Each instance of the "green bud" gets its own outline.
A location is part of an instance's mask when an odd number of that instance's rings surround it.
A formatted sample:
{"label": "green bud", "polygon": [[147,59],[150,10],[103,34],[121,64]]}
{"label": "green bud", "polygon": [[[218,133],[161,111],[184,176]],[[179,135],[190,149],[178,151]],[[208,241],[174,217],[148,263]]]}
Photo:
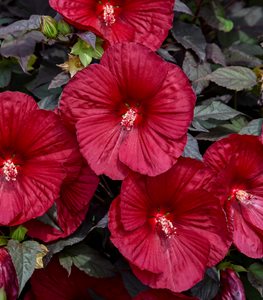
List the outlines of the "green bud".
{"label": "green bud", "polygon": [[0,300],[7,300],[6,294],[4,288],[0,288]]}
{"label": "green bud", "polygon": [[51,17],[49,16],[42,16],[41,28],[41,32],[47,37],[53,39],[54,37],[55,39],[58,33],[57,26],[57,25],[56,21]]}
{"label": "green bud", "polygon": [[70,25],[63,20],[60,20],[57,24],[57,26],[58,32],[62,34],[62,35],[66,35],[71,33],[72,31],[72,29]]}

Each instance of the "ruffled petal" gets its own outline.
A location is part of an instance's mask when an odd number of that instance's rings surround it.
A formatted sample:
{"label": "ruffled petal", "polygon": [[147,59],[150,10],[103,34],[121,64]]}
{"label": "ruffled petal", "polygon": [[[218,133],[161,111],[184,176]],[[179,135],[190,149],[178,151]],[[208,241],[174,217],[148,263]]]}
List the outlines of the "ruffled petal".
{"label": "ruffled petal", "polygon": [[163,268],[163,273],[160,274],[148,273],[141,269],[132,265],[131,266],[134,273],[143,283],[148,285],[153,288],[166,288],[174,292],[179,292],[187,290],[202,279],[205,271],[209,253],[209,243],[204,238],[185,229],[183,232],[179,232],[178,237],[171,238],[170,245],[162,255],[165,256]]}
{"label": "ruffled petal", "polygon": [[[129,104],[130,101],[135,103],[143,101],[151,101],[151,98],[158,92],[167,76],[168,68],[168,64],[165,62],[151,50],[141,45],[134,43],[124,43],[122,44],[118,44],[108,49],[103,56],[101,60],[101,65],[105,66],[117,80],[123,96]],[[156,76],[156,69],[158,69],[158,76]]]}
{"label": "ruffled petal", "polygon": [[82,154],[89,164],[92,169],[97,175],[104,174],[113,179],[122,179],[128,174],[128,169],[119,159],[119,148],[125,137],[125,132],[121,130],[121,127],[118,120],[106,110],[99,109],[97,110],[94,109],[90,111],[90,116],[78,122],[76,126],[78,139],[79,140],[80,150]]}
{"label": "ruffled petal", "polygon": [[67,182],[62,185],[59,198],[55,201],[57,212],[57,220],[56,222],[60,230],[36,220],[33,220],[25,224],[28,230],[28,234],[32,237],[40,239],[46,242],[52,241],[56,239],[66,237],[75,231],[80,225],[84,219],[88,210],[90,201],[97,187],[99,180],[98,178],[85,163],[78,178],[72,182]]}
{"label": "ruffled petal", "polygon": [[70,23],[79,29],[90,30],[103,38],[111,45],[115,43],[122,42],[135,41],[145,45],[153,50],[155,50],[159,48],[166,37],[172,25],[174,0],[168,0],[164,2],[160,0],[146,1],[139,0],[127,1],[112,1],[110,2],[116,10],[115,18],[115,22],[109,26],[106,25],[103,19],[103,3],[100,3],[94,0],[79,0],[74,2],[67,0],[50,0],[50,5],[57,11]]}
{"label": "ruffled petal", "polygon": [[[9,93],[0,94],[0,113],[2,110],[2,117],[0,123],[0,154],[1,176],[0,180],[1,208],[0,225],[14,225],[19,224],[43,214],[53,203],[58,196],[63,179],[66,177],[67,163],[78,151],[76,142],[66,130],[57,116],[52,112],[38,110],[32,98],[20,93]],[[9,179],[3,169],[7,160],[11,160],[17,171],[15,178]],[[79,167],[71,167],[70,172],[75,173],[79,173]]]}
{"label": "ruffled petal", "polygon": [[[116,115],[116,105],[121,102],[122,97],[116,80],[106,67],[96,64],[96,65],[92,65],[76,74],[65,87],[63,91],[59,106],[62,116],[69,123],[74,124],[79,120],[91,115],[90,110],[95,109],[107,109],[112,116]],[[120,115],[117,119],[121,120]]]}
{"label": "ruffled petal", "polygon": [[234,230],[233,235],[233,241],[235,245],[241,253],[243,253],[248,256],[254,258],[261,258],[263,255],[263,230],[260,230],[245,221],[242,215],[238,209],[235,209],[234,212],[233,216],[231,220],[233,223]]}
{"label": "ruffled petal", "polygon": [[134,231],[128,232],[124,230],[122,225],[120,221],[120,198],[116,198],[112,203],[109,213],[109,228],[111,232],[111,240],[117,248],[122,249],[122,255],[139,267],[144,270],[148,270],[155,273],[159,273],[162,268],[163,259],[162,251],[159,238],[151,232],[151,227],[146,225],[140,227]]}

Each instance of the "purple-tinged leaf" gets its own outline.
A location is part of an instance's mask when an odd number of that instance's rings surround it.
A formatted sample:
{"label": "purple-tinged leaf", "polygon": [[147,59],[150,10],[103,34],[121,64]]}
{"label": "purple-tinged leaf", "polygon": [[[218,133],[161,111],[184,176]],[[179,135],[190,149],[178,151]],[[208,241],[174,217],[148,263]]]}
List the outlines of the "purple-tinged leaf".
{"label": "purple-tinged leaf", "polygon": [[21,20],[4,27],[0,28],[0,38],[4,39],[7,38],[8,35],[16,36],[16,37],[22,33],[25,32],[39,29],[41,24],[41,16],[37,15],[32,15],[29,20]]}
{"label": "purple-tinged leaf", "polygon": [[36,31],[33,31],[29,32],[24,35],[14,39],[6,40],[1,44],[0,53],[2,56],[7,57],[17,57],[17,58],[29,56],[29,55],[33,54],[35,47],[36,43],[43,41],[45,38],[41,32]]}
{"label": "purple-tinged leaf", "polygon": [[206,51],[206,55],[207,59],[211,60],[212,61],[217,64],[224,66],[226,65],[225,57],[221,49],[217,44],[213,43],[209,44],[207,44]]}
{"label": "purple-tinged leaf", "polygon": [[204,36],[200,28],[195,25],[182,22],[178,22],[177,19],[175,23],[174,21],[173,27],[171,31],[173,36],[177,42],[184,46],[185,49],[190,49],[194,51],[200,59],[204,61],[206,56],[206,41]]}
{"label": "purple-tinged leaf", "polygon": [[93,33],[89,31],[88,32],[78,33],[77,35],[83,40],[93,47],[94,51],[96,48],[96,35]]}
{"label": "purple-tinged leaf", "polygon": [[192,295],[199,298],[199,299],[206,300],[211,300],[215,297],[218,292],[219,288],[219,278],[218,273],[215,268],[209,268],[211,269],[207,269],[204,279],[195,285],[191,290]]}
{"label": "purple-tinged leaf", "polygon": [[212,72],[209,64],[206,62],[198,62],[191,53],[187,51],[185,57],[183,64],[183,69],[186,74],[192,82],[193,87],[196,93],[200,94],[204,88],[206,88],[209,84],[209,82],[205,77]]}
{"label": "purple-tinged leaf", "polygon": [[179,0],[175,0],[174,9],[172,9],[176,12],[184,13],[192,16],[193,14],[189,7],[186,4]]}
{"label": "purple-tinged leaf", "polygon": [[48,88],[48,89],[52,89],[56,88],[61,87],[67,83],[70,79],[70,78],[69,74],[65,73],[66,72],[62,72],[60,73],[54,77],[54,78],[51,82]]}

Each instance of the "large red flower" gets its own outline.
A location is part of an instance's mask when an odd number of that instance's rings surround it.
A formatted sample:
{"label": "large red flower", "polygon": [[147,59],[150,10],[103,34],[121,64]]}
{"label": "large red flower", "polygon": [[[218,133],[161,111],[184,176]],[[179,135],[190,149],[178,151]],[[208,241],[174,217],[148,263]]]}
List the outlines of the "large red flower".
{"label": "large red flower", "polygon": [[[0,250],[0,295],[2,295],[1,299],[14,300],[16,300],[18,296],[19,287],[18,286],[18,281],[15,269],[10,256],[8,252],[5,248],[1,247]],[[5,294],[6,298],[3,296]]]}
{"label": "large red flower", "polygon": [[79,157],[78,146],[70,134],[66,131],[59,118],[52,112],[39,110],[33,98],[18,92],[5,92],[0,94],[0,199],[0,208],[1,212],[0,217],[0,225],[12,225],[19,224],[43,214],[50,207],[58,196],[63,179],[70,173],[72,177],[79,173],[80,166],[71,164]]}
{"label": "large red flower", "polygon": [[257,136],[236,135],[232,135],[213,144],[207,151],[204,157],[205,164],[211,168],[214,173],[214,181],[211,186],[212,191],[219,199],[227,214],[229,225],[233,232],[233,241],[239,251],[253,258],[259,258],[263,256],[263,169],[263,146]]}
{"label": "large red flower", "polygon": [[174,0],[103,0],[99,1],[95,0],[80,0],[76,1],[68,0],[50,0],[50,5],[56,10],[70,23],[79,29],[90,30],[103,38],[111,45],[118,42],[134,41],[145,45],[154,50],[158,49],[166,37],[172,25]]}
{"label": "large red flower", "polygon": [[60,228],[46,224],[43,221],[35,220],[30,221],[24,225],[29,230],[27,234],[32,237],[40,239],[46,242],[49,242],[57,239],[66,237],[72,233],[78,228],[85,218],[86,214],[88,210],[90,201],[98,185],[99,179],[84,162],[81,171],[78,177],[70,181],[68,180],[62,184],[59,198],[55,202],[56,213],[54,223]]}
{"label": "large red flower", "polygon": [[77,133],[81,151],[91,167],[98,174],[105,174],[114,179],[123,179],[130,169],[140,173],[155,176],[171,168],[183,151],[186,141],[186,133],[193,116],[193,110],[195,102],[195,96],[187,78],[180,68],[173,64],[167,63],[146,47],[133,43],[128,43],[117,45],[108,49],[105,53],[100,64],[93,65],[79,72],[69,83],[64,90],[60,104],[63,118],[76,123]]}
{"label": "large red flower", "polygon": [[225,217],[214,196],[201,188],[207,177],[202,163],[193,159],[182,158],[167,172],[156,177],[149,177],[136,174],[131,174],[124,180],[120,195],[112,204],[109,215],[109,226],[112,242],[129,262],[135,275],[144,283],[154,288],[167,288],[174,292],[186,290],[202,279],[206,268],[215,264],[225,256],[229,245]]}
{"label": "large red flower", "polygon": [[53,258],[52,260],[45,269],[36,270],[33,274],[30,280],[31,285],[31,289],[24,299],[27,300],[48,300],[46,299],[55,300],[90,300],[95,299],[90,295],[93,291],[100,300],[102,296],[106,300],[132,300],[125,288],[120,277],[100,279],[89,276],[82,271],[73,266],[71,272],[70,277],[67,272],[59,263],[57,258]]}

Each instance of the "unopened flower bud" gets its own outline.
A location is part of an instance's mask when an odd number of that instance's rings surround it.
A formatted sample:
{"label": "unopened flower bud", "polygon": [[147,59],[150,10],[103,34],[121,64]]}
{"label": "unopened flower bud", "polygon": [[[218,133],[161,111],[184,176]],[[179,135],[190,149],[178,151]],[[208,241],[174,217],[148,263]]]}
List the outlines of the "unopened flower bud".
{"label": "unopened flower bud", "polygon": [[70,25],[63,20],[60,20],[57,24],[57,26],[58,32],[62,34],[62,35],[66,35],[71,33],[72,31],[72,29]]}
{"label": "unopened flower bud", "polygon": [[43,16],[42,19],[41,27],[41,31],[46,37],[51,38],[56,38],[56,37],[58,33],[56,20],[49,16]]}
{"label": "unopened flower bud", "polygon": [[228,269],[222,270],[220,272],[220,291],[216,298],[214,299],[218,300],[227,299],[232,299],[245,300],[246,298],[244,288],[242,283],[239,277],[235,271],[231,269],[227,268]]}
{"label": "unopened flower bud", "polygon": [[10,300],[16,300],[18,296],[19,287],[18,286],[18,281],[15,269],[10,256],[8,252],[5,248],[1,247],[0,250],[0,299],[3,300],[7,299]]}

